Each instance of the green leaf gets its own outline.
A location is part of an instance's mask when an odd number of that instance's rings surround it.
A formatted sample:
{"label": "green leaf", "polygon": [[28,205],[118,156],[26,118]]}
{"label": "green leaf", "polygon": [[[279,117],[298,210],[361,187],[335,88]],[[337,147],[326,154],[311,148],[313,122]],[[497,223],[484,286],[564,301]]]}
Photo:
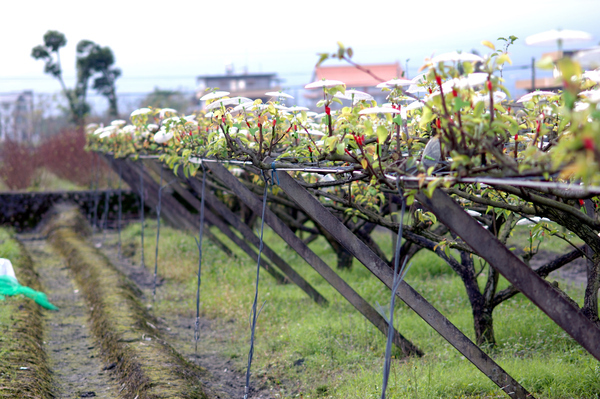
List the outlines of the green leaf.
{"label": "green leaf", "polygon": [[478,118],[481,117],[485,107],[485,103],[482,101],[480,101],[475,104],[475,106],[473,112],[474,117]]}
{"label": "green leaf", "polygon": [[470,105],[470,102],[462,100],[460,97],[457,97],[454,102],[453,111],[454,112],[458,112],[464,107]]}
{"label": "green leaf", "polygon": [[376,131],[377,139],[380,144],[383,144],[387,138],[388,137],[388,133],[387,129],[383,126],[379,125],[381,126],[378,126]]}
{"label": "green leaf", "polygon": [[429,107],[425,107],[424,106],[422,115],[419,123],[419,127],[422,129],[426,128],[429,123],[435,118],[435,115],[434,115]]}
{"label": "green leaf", "polygon": [[536,63],[536,67],[540,69],[549,70],[553,70],[554,68],[554,63],[553,59],[549,56],[545,56],[540,60]]}

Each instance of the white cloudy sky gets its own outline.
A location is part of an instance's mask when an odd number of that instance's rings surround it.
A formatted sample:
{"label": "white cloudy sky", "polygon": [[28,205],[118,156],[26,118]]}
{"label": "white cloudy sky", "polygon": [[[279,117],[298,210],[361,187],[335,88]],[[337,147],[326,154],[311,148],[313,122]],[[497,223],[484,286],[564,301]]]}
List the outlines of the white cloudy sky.
{"label": "white cloudy sky", "polygon": [[364,63],[400,61],[403,65],[409,59],[409,71],[413,76],[426,56],[454,50],[487,50],[479,43],[484,39],[494,41],[500,36],[515,35],[522,39],[513,47],[513,57],[516,64],[528,64],[531,58],[554,48],[527,48],[523,43],[526,36],[554,28],[586,30],[594,36],[594,41],[579,46],[592,46],[600,42],[600,0],[506,0],[499,2],[447,0],[403,1],[329,1],[325,0],[277,1],[264,0],[192,1],[171,0],[167,1],[113,1],[21,0],[3,4],[0,40],[0,92],[29,89],[39,92],[55,92],[60,89],[58,83],[43,73],[43,62],[30,58],[31,47],[42,43],[43,34],[50,29],[62,31],[69,41],[61,54],[66,80],[74,78],[75,45],[79,40],[87,39],[112,48],[123,74],[118,83],[120,93],[150,91],[153,87],[194,89],[196,75],[224,73],[224,64],[232,62],[238,72],[245,67],[251,72],[278,72],[288,86],[306,83],[317,59],[315,53],[335,50],[337,40],[355,49],[355,60]]}

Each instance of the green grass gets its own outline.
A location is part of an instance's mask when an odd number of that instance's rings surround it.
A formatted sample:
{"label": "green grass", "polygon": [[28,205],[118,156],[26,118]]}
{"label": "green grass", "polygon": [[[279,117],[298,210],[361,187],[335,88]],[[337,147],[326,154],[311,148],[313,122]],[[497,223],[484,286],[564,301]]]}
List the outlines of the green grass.
{"label": "green grass", "polygon": [[[51,375],[46,360],[46,355],[43,349],[43,317],[38,305],[31,300],[20,295],[5,297],[0,303],[0,398],[30,397],[41,398],[48,398],[53,397],[52,392]],[[0,258],[6,258],[11,260],[20,283],[40,289],[35,272],[33,271],[30,258],[25,254],[17,241],[13,238],[9,230],[0,227]]]}
{"label": "green grass", "polygon": [[[259,301],[266,303],[258,323],[252,379],[265,379],[276,389],[285,386],[284,397],[380,398],[385,338],[280,239],[267,229],[264,240],[331,302],[325,307],[318,306],[299,289],[291,285],[278,285],[270,275],[261,272]],[[538,398],[595,398],[600,389],[600,365],[529,301],[520,294],[496,308],[494,313],[497,347],[485,349],[501,366]],[[395,349],[387,398],[481,398],[506,397],[498,388],[404,304],[399,303],[395,312],[395,323],[400,332],[426,352],[425,357],[406,359]],[[203,249],[202,312],[219,326],[234,325],[233,334],[223,341],[220,351],[233,359],[241,371],[245,368],[249,336],[248,318],[253,297],[256,261],[237,250],[237,259],[229,259],[205,238]],[[193,236],[164,227],[161,231],[159,274],[166,278],[166,284],[159,289],[156,311],[190,316],[194,314],[198,255]],[[421,251],[414,259],[406,280],[468,336],[474,338],[471,311],[462,283],[445,263],[430,253]],[[356,261],[352,270],[338,272],[357,292],[375,306],[389,304],[390,291],[362,265]],[[155,221],[149,221],[146,230],[146,265],[154,268]],[[329,265],[336,266],[335,256],[326,243],[320,239],[310,245]],[[127,249],[139,248],[139,223],[125,229],[123,236]],[[390,253],[391,240],[387,234],[376,237],[384,250]],[[582,288],[566,286],[567,292],[580,302],[583,295]],[[233,250],[234,245],[214,231]],[[508,284],[503,279],[500,289]]]}
{"label": "green grass", "polygon": [[[84,190],[89,188],[87,187],[82,187],[68,180],[61,178],[44,168],[39,168],[36,172],[29,187],[23,190],[18,191],[38,192],[49,191],[61,191]],[[11,191],[9,187],[0,179],[0,192]]]}

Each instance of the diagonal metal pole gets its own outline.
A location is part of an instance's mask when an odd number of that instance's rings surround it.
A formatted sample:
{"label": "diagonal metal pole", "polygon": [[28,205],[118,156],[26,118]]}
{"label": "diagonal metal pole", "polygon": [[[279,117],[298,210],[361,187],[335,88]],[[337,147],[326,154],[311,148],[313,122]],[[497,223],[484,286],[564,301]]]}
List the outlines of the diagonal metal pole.
{"label": "diagonal metal pole", "polygon": [[[388,330],[388,323],[381,315],[317,255],[280,219],[267,207],[265,215],[265,222],[316,271],[370,322],[387,336]],[[234,194],[254,212],[261,212],[262,204],[259,198],[244,185],[222,165],[215,163],[207,163],[207,166],[215,176],[229,187]],[[406,355],[416,355],[421,356],[423,352],[394,329],[393,343]],[[288,175],[284,172],[279,175]]]}
{"label": "diagonal metal pole", "polygon": [[[398,288],[397,295],[422,318],[508,395],[513,398],[531,398],[530,394],[515,380],[486,354],[424,298],[408,284],[403,281]],[[309,215],[320,224],[353,255],[387,286],[391,289],[393,285],[393,270],[353,233],[336,217],[331,213],[314,197],[307,190],[301,186],[287,173],[280,171],[279,176],[281,189],[291,198]]]}
{"label": "diagonal metal pole", "polygon": [[493,267],[555,322],[569,334],[597,359],[600,360],[600,329],[593,323],[573,304],[561,295],[546,281],[539,276],[503,244],[499,241],[487,230],[481,227],[478,222],[469,215],[447,194],[439,190],[435,190],[431,198],[421,193],[415,197],[436,216],[440,222],[446,225]]}

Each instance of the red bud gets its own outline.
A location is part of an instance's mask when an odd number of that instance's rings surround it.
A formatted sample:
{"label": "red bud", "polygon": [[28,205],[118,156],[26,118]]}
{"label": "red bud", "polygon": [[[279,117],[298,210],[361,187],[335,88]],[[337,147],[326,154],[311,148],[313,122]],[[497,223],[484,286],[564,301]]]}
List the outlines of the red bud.
{"label": "red bud", "polygon": [[493,86],[491,80],[488,80],[487,83],[487,89],[491,92],[493,90]]}
{"label": "red bud", "polygon": [[250,125],[248,121],[246,121],[246,124],[249,129],[250,127]]}
{"label": "red bud", "polygon": [[440,76],[438,75],[435,76],[436,82],[438,85],[439,86],[441,87],[442,85],[442,81]]}
{"label": "red bud", "polygon": [[441,129],[441,121],[438,117],[438,119],[436,119],[436,125],[438,129]]}
{"label": "red bud", "polygon": [[456,89],[453,88],[452,90],[452,94],[454,97],[458,97],[458,93],[457,93]]}
{"label": "red bud", "polygon": [[580,206],[584,206],[584,200],[583,199],[579,199],[579,202]]}
{"label": "red bud", "polygon": [[329,106],[325,106],[325,111],[326,115],[330,116],[331,112],[331,110]]}
{"label": "red bud", "polygon": [[272,121],[272,126],[275,127],[277,122],[278,121],[274,118]]}
{"label": "red bud", "polygon": [[594,151],[595,149],[595,144],[592,138],[588,137],[586,137],[583,139],[584,147],[585,148],[588,150]]}
{"label": "red bud", "polygon": [[539,120],[536,120],[536,133],[540,134],[539,133],[541,128],[541,124]]}
{"label": "red bud", "polygon": [[515,134],[514,138],[516,142],[518,139],[518,134]]}

